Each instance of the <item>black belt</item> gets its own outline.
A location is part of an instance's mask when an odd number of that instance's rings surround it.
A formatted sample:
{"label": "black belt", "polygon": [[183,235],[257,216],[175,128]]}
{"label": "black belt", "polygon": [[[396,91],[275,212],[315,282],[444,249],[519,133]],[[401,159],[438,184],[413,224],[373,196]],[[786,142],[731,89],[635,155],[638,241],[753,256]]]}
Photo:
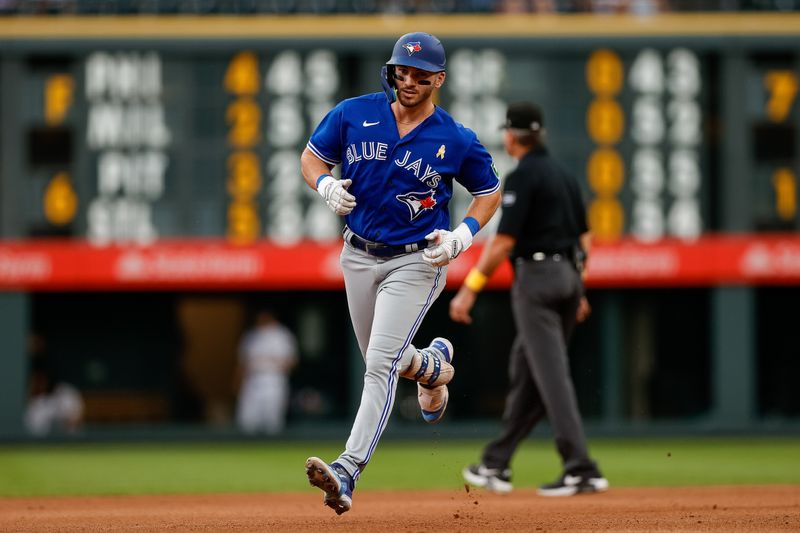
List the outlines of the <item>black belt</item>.
{"label": "black belt", "polygon": [[391,245],[369,241],[362,238],[355,234],[346,226],[343,232],[345,241],[354,247],[376,257],[391,257],[404,254],[416,252],[427,247],[429,243],[426,239],[412,243],[401,245]]}
{"label": "black belt", "polygon": [[547,252],[538,251],[527,255],[516,258],[523,261],[530,261],[539,262],[549,260],[558,262],[564,260],[570,260],[570,255],[567,251]]}

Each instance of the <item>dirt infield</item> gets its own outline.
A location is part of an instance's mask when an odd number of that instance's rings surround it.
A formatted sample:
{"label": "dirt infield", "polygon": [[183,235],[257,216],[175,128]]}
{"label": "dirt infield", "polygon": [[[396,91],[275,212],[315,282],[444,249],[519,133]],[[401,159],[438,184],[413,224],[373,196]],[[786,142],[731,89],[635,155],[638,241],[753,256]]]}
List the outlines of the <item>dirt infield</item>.
{"label": "dirt infield", "polygon": [[800,530],[800,486],[718,487],[614,489],[605,494],[564,498],[541,498],[531,490],[518,490],[509,495],[501,496],[473,490],[422,492],[356,492],[353,510],[339,517],[321,504],[321,493],[312,489],[303,493],[282,494],[74,497],[0,499],[0,531],[12,533],[45,532],[247,532],[280,531],[325,533],[338,532],[500,531],[566,531],[570,530],[643,531],[763,531]]}

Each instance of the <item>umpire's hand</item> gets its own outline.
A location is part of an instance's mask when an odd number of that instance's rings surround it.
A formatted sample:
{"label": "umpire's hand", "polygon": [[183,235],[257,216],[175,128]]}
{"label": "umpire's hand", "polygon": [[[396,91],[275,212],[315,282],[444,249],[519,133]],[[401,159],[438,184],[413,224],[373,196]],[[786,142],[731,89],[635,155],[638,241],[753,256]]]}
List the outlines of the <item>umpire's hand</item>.
{"label": "umpire's hand", "polygon": [[580,323],[586,320],[591,313],[591,307],[588,302],[587,298],[584,295],[580,300],[576,315],[577,322]]}
{"label": "umpire's hand", "polygon": [[450,316],[453,321],[468,324],[472,323],[470,312],[477,298],[477,294],[465,286],[462,285],[455,297],[450,301],[449,312]]}

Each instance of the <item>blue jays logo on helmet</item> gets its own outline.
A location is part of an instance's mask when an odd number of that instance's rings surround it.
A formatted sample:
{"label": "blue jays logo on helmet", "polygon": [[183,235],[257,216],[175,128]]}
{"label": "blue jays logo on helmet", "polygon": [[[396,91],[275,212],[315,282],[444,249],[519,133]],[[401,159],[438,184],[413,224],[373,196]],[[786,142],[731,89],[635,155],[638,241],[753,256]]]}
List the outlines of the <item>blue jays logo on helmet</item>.
{"label": "blue jays logo on helmet", "polygon": [[418,52],[422,50],[421,44],[418,40],[413,42],[409,42],[404,44],[403,47],[407,50],[409,55],[413,55],[416,52]]}
{"label": "blue jays logo on helmet", "polygon": [[432,210],[437,203],[435,197],[435,190],[431,189],[425,192],[413,192],[405,194],[396,195],[396,199],[405,204],[408,208],[410,213],[411,221],[415,220],[420,214],[427,210]]}
{"label": "blue jays logo on helmet", "polygon": [[445,71],[446,58],[444,47],[438,38],[430,34],[421,32],[413,32],[400,37],[393,48],[392,56],[386,64],[390,66],[399,65],[418,68],[433,73]]}

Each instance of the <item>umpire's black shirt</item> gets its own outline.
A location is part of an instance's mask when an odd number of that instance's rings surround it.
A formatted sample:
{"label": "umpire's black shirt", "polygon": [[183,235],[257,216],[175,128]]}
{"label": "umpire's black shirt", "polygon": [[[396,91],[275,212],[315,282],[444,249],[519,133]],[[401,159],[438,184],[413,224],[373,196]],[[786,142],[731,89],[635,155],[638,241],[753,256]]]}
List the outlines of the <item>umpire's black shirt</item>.
{"label": "umpire's black shirt", "polygon": [[577,181],[558,166],[548,153],[546,147],[538,147],[531,150],[522,157],[516,169],[507,176],[502,199],[502,215],[497,232],[515,237],[516,243],[511,255],[512,260],[520,257],[530,259],[535,252],[554,253],[570,253],[579,242],[579,236],[588,230],[584,205]]}

